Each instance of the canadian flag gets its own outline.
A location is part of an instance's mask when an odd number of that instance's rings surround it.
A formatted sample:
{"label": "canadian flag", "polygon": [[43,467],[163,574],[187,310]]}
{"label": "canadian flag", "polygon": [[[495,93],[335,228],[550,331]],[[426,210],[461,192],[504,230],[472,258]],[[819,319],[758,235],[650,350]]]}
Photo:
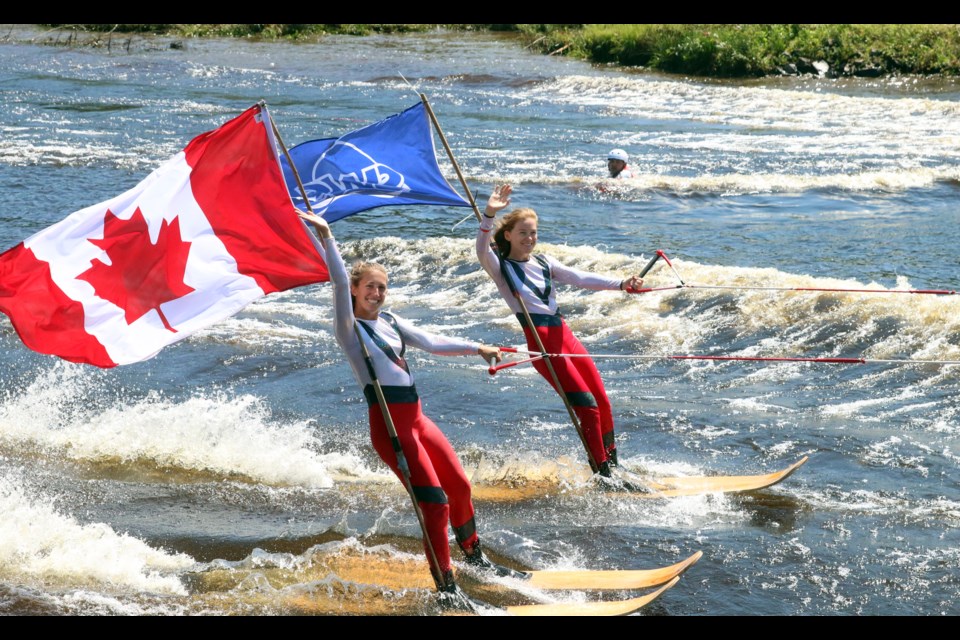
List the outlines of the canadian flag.
{"label": "canadian flag", "polygon": [[131,190],[108,201],[82,209],[0,254],[0,310],[9,316],[22,341],[32,350],[106,368],[152,358],[164,347],[234,314],[263,295],[330,279],[319,246],[297,215],[282,175],[267,107],[259,103],[215,130],[200,135]]}

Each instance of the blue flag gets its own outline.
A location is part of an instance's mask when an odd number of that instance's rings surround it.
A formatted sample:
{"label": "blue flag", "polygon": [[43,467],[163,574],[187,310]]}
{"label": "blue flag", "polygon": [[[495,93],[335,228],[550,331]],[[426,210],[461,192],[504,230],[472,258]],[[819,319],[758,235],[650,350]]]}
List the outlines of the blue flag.
{"label": "blue flag", "polygon": [[[307,141],[291,148],[289,152],[313,210],[330,222],[372,208],[388,205],[440,205],[466,207],[472,206],[453,189],[441,173],[436,160],[434,144],[425,106],[422,102],[400,113],[337,138]],[[285,155],[280,159],[286,184],[295,205],[305,209],[304,200]]]}

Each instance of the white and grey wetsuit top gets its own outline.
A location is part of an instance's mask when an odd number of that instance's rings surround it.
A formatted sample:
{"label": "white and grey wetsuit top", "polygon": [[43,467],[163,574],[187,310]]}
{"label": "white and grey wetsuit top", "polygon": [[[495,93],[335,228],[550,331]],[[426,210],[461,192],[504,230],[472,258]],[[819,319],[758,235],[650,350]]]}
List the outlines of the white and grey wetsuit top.
{"label": "white and grey wetsuit top", "polygon": [[[377,378],[382,386],[414,388],[414,378],[403,357],[406,344],[439,355],[472,355],[477,353],[480,345],[475,342],[442,336],[421,330],[395,314],[380,313],[376,321],[358,319],[354,316],[349,277],[334,238],[326,240],[326,260],[334,292],[334,310],[335,336],[347,359],[359,384],[365,389],[373,382],[366,365],[354,326],[355,320],[362,325],[359,332],[371,357]],[[392,317],[396,323],[391,322],[387,317]]]}
{"label": "white and grey wetsuit top", "polygon": [[[511,284],[521,296],[530,314],[556,315],[559,311],[555,296],[554,282],[592,290],[618,290],[621,283],[620,279],[582,271],[564,265],[549,256],[537,255],[528,261],[503,260],[504,264],[502,269],[498,254],[492,244],[492,222],[486,217],[481,221],[476,240],[476,252],[481,265],[494,281],[510,309],[516,314],[522,314],[522,309],[511,289]],[[512,281],[507,284],[504,274]]]}

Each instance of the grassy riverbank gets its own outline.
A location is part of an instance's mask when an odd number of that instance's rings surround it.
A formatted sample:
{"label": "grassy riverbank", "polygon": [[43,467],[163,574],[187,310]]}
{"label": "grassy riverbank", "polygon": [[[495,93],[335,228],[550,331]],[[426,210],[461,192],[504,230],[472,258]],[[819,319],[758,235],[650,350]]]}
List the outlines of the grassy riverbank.
{"label": "grassy riverbank", "polygon": [[737,78],[811,73],[830,77],[841,76],[931,75],[960,76],[960,30],[957,25],[920,24],[900,25],[868,24],[746,24],[724,25],[698,24],[559,25],[509,24],[367,24],[363,25],[277,24],[187,24],[143,25],[46,25],[60,42],[99,42],[125,34],[150,33],[182,38],[203,37],[238,37],[264,39],[316,40],[327,34],[367,35],[373,33],[408,33],[441,29],[516,32],[520,44],[548,55],[565,55],[599,63],[645,68],[670,73],[698,76]]}
{"label": "grassy riverbank", "polygon": [[[634,25],[584,25],[580,28],[547,28],[531,41],[539,51],[574,56],[595,62],[644,67],[671,73],[718,77],[756,77],[774,74],[816,73],[831,76],[878,76],[895,74],[960,75],[960,30],[957,25],[801,24],[682,25],[672,24],[638,24]],[[537,30],[524,25],[528,39],[536,35]]]}

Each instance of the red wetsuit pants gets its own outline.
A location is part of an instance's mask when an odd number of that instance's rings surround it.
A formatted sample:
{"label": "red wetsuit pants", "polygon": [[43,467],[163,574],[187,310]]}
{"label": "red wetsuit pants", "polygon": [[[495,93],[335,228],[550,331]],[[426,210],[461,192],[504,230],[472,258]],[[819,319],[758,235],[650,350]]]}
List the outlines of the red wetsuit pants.
{"label": "red wetsuit pants", "polygon": [[[611,406],[598,370],[591,357],[564,357],[549,359],[562,388],[579,420],[584,437],[595,462],[599,465],[609,459],[608,452],[615,449],[614,426]],[[557,316],[544,316],[550,319],[550,326],[535,326],[547,353],[566,354],[589,354],[562,319],[557,323]],[[544,360],[533,361],[533,367],[559,392]],[[526,322],[521,319],[529,350],[539,352],[539,346]]]}
{"label": "red wetsuit pants", "polygon": [[[451,565],[448,532],[448,521],[454,526],[458,543],[470,550],[477,541],[470,483],[450,443],[432,420],[423,414],[419,400],[415,402],[392,402],[388,404],[391,417],[409,467],[411,484],[424,518],[427,534],[442,573],[448,571]],[[381,458],[403,482],[396,455],[386,426],[381,408],[376,405],[369,407],[370,433],[373,446]],[[429,547],[424,539],[424,547],[429,562]]]}

